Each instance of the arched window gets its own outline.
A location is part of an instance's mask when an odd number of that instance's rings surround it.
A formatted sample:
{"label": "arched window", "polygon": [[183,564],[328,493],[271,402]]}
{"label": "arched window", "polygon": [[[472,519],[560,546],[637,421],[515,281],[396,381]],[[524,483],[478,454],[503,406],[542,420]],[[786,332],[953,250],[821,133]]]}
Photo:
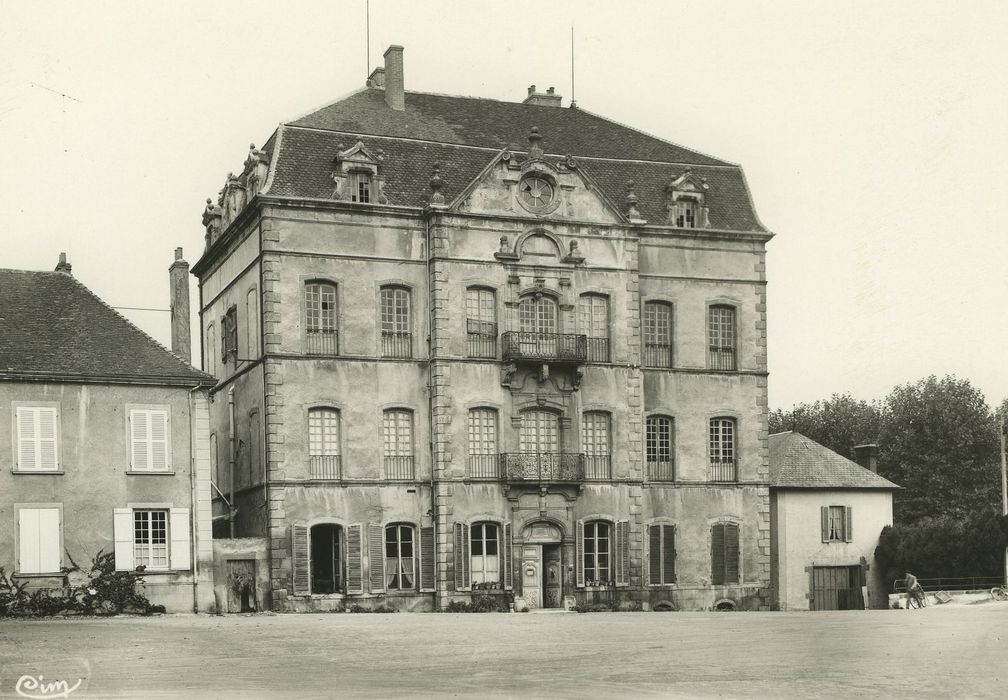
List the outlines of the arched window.
{"label": "arched window", "polygon": [[494,408],[482,407],[469,409],[468,419],[469,476],[474,479],[494,479],[498,478],[497,419],[497,412]]}
{"label": "arched window", "polygon": [[644,307],[644,365],[648,367],[665,368],[672,368],[672,308],[670,304],[663,302],[645,302]]}
{"label": "arched window", "polygon": [[718,523],[712,526],[711,543],[712,567],[712,583],[716,585],[735,584],[739,583],[740,565],[739,526],[734,523]]}
{"label": "arched window", "polygon": [[412,315],[410,290],[401,286],[383,286],[380,291],[381,307],[382,357],[405,358],[412,358]]}
{"label": "arched window", "polygon": [[309,473],[311,479],[341,479],[340,417],[339,410],[326,407],[308,409],[309,464]]}
{"label": "arched window", "polygon": [[606,480],[611,478],[610,437],[610,414],[600,411],[587,411],[582,414],[582,449],[585,455],[585,478],[591,480]]}
{"label": "arched window", "polygon": [[480,287],[469,287],[466,292],[467,335],[468,353],[470,357],[491,359],[496,357],[497,324],[496,317],[496,296],[494,290]]}
{"label": "arched window", "polygon": [[342,527],[334,524],[319,524],[310,528],[311,555],[311,593],[316,594],[329,594],[343,592],[345,579],[345,564]]}
{"label": "arched window", "polygon": [[210,374],[216,376],[217,372],[217,351],[216,330],[214,324],[212,323],[207,326],[207,354],[204,366],[205,370]]}
{"label": "arched window", "polygon": [[414,529],[412,525],[399,523],[386,526],[385,531],[385,564],[386,584],[387,590],[414,590],[416,581],[415,566]]}
{"label": "arched window", "polygon": [[496,583],[501,580],[501,572],[499,550],[499,526],[492,522],[477,522],[470,526],[471,583],[474,587],[478,584]]}
{"label": "arched window", "polygon": [[334,284],[323,281],[310,281],[305,284],[305,307],[307,352],[312,354],[333,355],[338,354],[337,289]]}
{"label": "arched window", "polygon": [[646,451],[647,477],[649,481],[674,481],[674,422],[672,418],[665,416],[648,416],[646,420]]}
{"label": "arched window", "polygon": [[609,305],[607,296],[596,294],[584,294],[579,299],[578,311],[580,331],[587,335],[587,359],[591,362],[609,362]]}
{"label": "arched window", "polygon": [[728,417],[719,417],[710,419],[709,426],[709,451],[711,475],[711,481],[728,482],[736,480],[736,422],[734,418]]}
{"label": "arched window", "polygon": [[612,527],[610,523],[602,520],[584,522],[583,539],[584,577],[585,585],[589,586],[598,585],[606,585],[614,579],[611,567],[611,553]]}
{"label": "arched window", "polygon": [[257,289],[252,289],[247,293],[246,304],[246,314],[247,318],[246,329],[246,346],[247,358],[250,360],[256,359],[259,354],[259,325],[258,302]]}
{"label": "arched window", "polygon": [[413,431],[413,416],[412,411],[405,409],[388,409],[383,412],[383,428],[384,462],[386,478],[390,480],[412,480],[414,476]]}
{"label": "arched window", "polygon": [[725,305],[714,305],[709,307],[708,313],[709,360],[711,369],[730,371],[736,369],[736,350],[735,313],[734,307]]}
{"label": "arched window", "polygon": [[557,330],[557,302],[547,295],[526,295],[520,299],[518,308],[519,320],[519,330],[524,333],[543,334],[555,334]]}

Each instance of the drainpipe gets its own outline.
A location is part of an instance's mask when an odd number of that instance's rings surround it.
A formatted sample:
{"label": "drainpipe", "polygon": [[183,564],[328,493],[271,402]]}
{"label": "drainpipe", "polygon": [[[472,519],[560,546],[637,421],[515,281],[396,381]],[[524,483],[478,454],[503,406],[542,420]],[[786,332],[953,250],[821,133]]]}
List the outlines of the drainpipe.
{"label": "drainpipe", "polygon": [[229,511],[229,536],[232,540],[235,536],[235,490],[234,486],[235,458],[236,441],[235,436],[235,409],[234,388],[233,384],[228,388],[229,428],[228,438],[229,440],[229,465],[228,476],[229,500],[231,504]]}
{"label": "drainpipe", "polygon": [[196,428],[194,420],[194,393],[202,388],[198,386],[188,391],[190,466],[189,472],[190,484],[190,548],[192,555],[192,579],[193,613],[199,613],[198,601],[199,554],[197,544],[198,512],[198,483],[196,477],[197,460],[196,459],[194,435]]}
{"label": "drainpipe", "polygon": [[[1002,508],[1002,515],[1008,515],[1008,465],[1006,465],[1006,432],[1005,411],[1002,409],[1000,423],[1001,472]],[[1006,546],[1005,553],[1005,583],[1008,587],[1008,546]]]}

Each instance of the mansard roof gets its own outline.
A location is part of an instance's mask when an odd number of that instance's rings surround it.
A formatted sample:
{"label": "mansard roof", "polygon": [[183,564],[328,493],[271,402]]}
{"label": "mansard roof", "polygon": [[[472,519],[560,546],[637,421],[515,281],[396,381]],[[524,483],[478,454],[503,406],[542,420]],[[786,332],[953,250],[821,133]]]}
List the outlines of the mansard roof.
{"label": "mansard roof", "polygon": [[194,368],[132,324],[71,275],[63,272],[46,272],[0,269],[0,379],[20,380],[75,381],[195,386],[215,384],[215,378]]}
{"label": "mansard roof", "polygon": [[770,469],[770,483],[773,488],[861,489],[899,489],[897,485],[801,434],[793,431],[769,435]]}

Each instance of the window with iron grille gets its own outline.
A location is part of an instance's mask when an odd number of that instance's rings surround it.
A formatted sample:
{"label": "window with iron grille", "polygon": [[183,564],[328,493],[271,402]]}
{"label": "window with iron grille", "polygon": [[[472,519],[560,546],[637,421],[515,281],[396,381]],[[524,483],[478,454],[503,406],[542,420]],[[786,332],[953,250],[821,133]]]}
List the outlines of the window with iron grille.
{"label": "window with iron grille", "polygon": [[584,556],[584,578],[586,586],[601,585],[607,585],[613,578],[611,574],[610,546],[611,538],[611,524],[605,521],[589,521],[584,524],[583,552]]}
{"label": "window with iron grille", "polygon": [[366,203],[371,202],[371,175],[364,173],[356,173],[351,178],[351,201],[355,202]]}
{"label": "window with iron grille", "polygon": [[496,479],[498,474],[497,423],[497,412],[494,408],[481,407],[468,410],[468,419],[469,476],[478,479]]}
{"label": "window with iron grille", "polygon": [[319,281],[311,281],[305,284],[306,331],[307,337],[307,351],[313,354],[338,355],[337,294],[337,289],[335,285],[327,282]]}
{"label": "window with iron grille", "polygon": [[476,287],[471,287],[466,289],[467,334],[468,356],[479,358],[495,358],[497,353],[496,295],[492,289]]}
{"label": "window with iron grille", "polygon": [[587,336],[587,359],[591,362],[609,362],[609,305],[607,296],[596,294],[584,294],[579,299],[578,309],[580,330]]}
{"label": "window with iron grille", "polygon": [[134,510],[134,566],[143,566],[149,569],[167,569],[169,565],[168,534],[168,510]]}
{"label": "window with iron grille", "polygon": [[717,523],[712,528],[711,550],[712,556],[712,584],[717,585],[734,584],[739,583],[740,573],[740,554],[739,525],[732,523]]}
{"label": "window with iron grille", "polygon": [[719,417],[710,419],[709,428],[709,452],[712,481],[734,481],[736,477],[736,423],[735,419],[728,417]]}
{"label": "window with iron grille", "polygon": [[385,357],[408,358],[412,357],[412,340],[411,297],[410,292],[407,288],[396,286],[385,286],[380,289],[381,306],[382,354]]}
{"label": "window with iron grille", "polygon": [[722,305],[714,305],[709,308],[708,315],[709,359],[711,369],[720,370],[736,370],[736,362],[735,311],[734,307]]}
{"label": "window with iron grille", "polygon": [[586,479],[603,480],[611,478],[610,433],[610,417],[608,413],[600,411],[587,411],[582,414],[582,448],[585,454]]}
{"label": "window with iron grille", "polygon": [[414,475],[413,454],[413,416],[412,411],[405,409],[390,409],[383,412],[383,428],[384,458],[386,477],[391,480],[412,480]]}
{"label": "window with iron grille", "polygon": [[675,569],[676,551],[675,546],[675,527],[670,524],[656,523],[648,526],[648,585],[668,585],[676,582]]}
{"label": "window with iron grille", "polygon": [[649,481],[674,481],[674,444],[673,419],[665,416],[649,416],[646,420],[646,459]]}
{"label": "window with iron grille", "polygon": [[226,363],[230,355],[237,363],[238,343],[237,312],[236,306],[231,306],[227,311],[221,321],[222,335],[222,362]]}
{"label": "window with iron grille", "polygon": [[672,308],[670,304],[662,302],[645,302],[644,307],[644,365],[648,367],[667,368],[672,367]]}
{"label": "window with iron grille", "polygon": [[405,524],[393,524],[385,527],[385,562],[386,584],[388,590],[414,590],[416,580],[415,571],[414,532],[413,526]]}
{"label": "window with iron grille", "polygon": [[341,475],[340,420],[340,414],[337,409],[326,407],[308,409],[309,464],[310,477],[316,479],[339,479]]}
{"label": "window with iron grille", "polygon": [[471,584],[492,583],[500,582],[499,533],[498,524],[490,522],[478,522],[472,524],[470,529]]}

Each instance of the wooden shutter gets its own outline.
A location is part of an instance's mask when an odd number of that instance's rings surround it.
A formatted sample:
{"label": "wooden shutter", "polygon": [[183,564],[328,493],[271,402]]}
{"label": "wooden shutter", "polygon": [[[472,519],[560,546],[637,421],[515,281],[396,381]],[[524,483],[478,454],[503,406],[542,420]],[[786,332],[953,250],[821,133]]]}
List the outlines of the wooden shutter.
{"label": "wooden shutter", "polygon": [[435,592],[436,581],[435,530],[433,526],[419,527],[420,545],[420,592]]}
{"label": "wooden shutter", "polygon": [[647,585],[658,585],[663,582],[661,577],[662,569],[662,551],[661,542],[662,526],[657,524],[653,524],[648,527],[648,535],[646,539],[647,545]]}
{"label": "wooden shutter", "polygon": [[129,508],[115,508],[113,514],[114,538],[114,556],[116,569],[122,571],[131,571],[135,569],[134,556],[133,510]]}
{"label": "wooden shutter", "polygon": [[615,533],[616,537],[616,558],[615,567],[616,571],[615,580],[616,586],[629,586],[630,554],[630,525],[629,520],[621,520],[616,523]]}
{"label": "wooden shutter", "polygon": [[368,558],[369,588],[371,593],[385,592],[384,535],[384,530],[380,524],[368,523]]}
{"label": "wooden shutter", "polygon": [[844,533],[846,542],[852,542],[852,506],[845,506],[845,531]]}
{"label": "wooden shutter", "polygon": [[727,523],[724,526],[725,583],[739,583],[739,527],[735,524]]}
{"label": "wooden shutter", "polygon": [[40,530],[39,509],[20,509],[18,517],[18,555],[17,569],[18,573],[29,574],[42,572],[40,556],[42,537]]}
{"label": "wooden shutter", "polygon": [[59,465],[57,451],[57,411],[52,408],[37,409],[38,421],[38,427],[39,457],[38,468],[46,470],[57,470]]}
{"label": "wooden shutter", "polygon": [[676,582],[675,566],[676,555],[675,542],[675,527],[672,525],[661,525],[662,531],[662,582],[665,584],[671,584]]}
{"label": "wooden shutter", "polygon": [[35,470],[39,468],[36,450],[36,425],[35,421],[36,411],[30,408],[18,407],[17,411],[18,433],[18,469],[23,470]]}
{"label": "wooden shutter", "polygon": [[150,458],[148,448],[148,411],[135,410],[130,412],[130,424],[132,449],[131,460],[131,470],[146,470],[150,468]]}
{"label": "wooden shutter", "polygon": [[829,542],[829,506],[821,506],[821,536],[822,542]]}
{"label": "wooden shutter", "polygon": [[579,519],[576,523],[575,538],[575,553],[576,585],[583,588],[585,584],[584,567],[584,521]]}
{"label": "wooden shutter", "polygon": [[292,545],[292,577],[293,581],[292,588],[294,595],[310,595],[310,560],[309,531],[306,525],[291,525]]}
{"label": "wooden shutter", "polygon": [[169,462],[168,437],[169,433],[168,426],[168,411],[158,410],[148,412],[148,417],[150,429],[150,469],[155,470],[168,470],[172,467]]}
{"label": "wooden shutter", "polygon": [[170,553],[169,566],[174,570],[185,571],[192,569],[191,556],[190,525],[190,510],[186,508],[171,508],[169,528],[170,540]]}
{"label": "wooden shutter", "polygon": [[715,524],[712,528],[711,542],[712,564],[712,585],[723,585],[725,582],[725,526],[722,524]]}
{"label": "wooden shutter", "polygon": [[505,590],[513,590],[513,559],[512,524],[509,522],[504,524],[503,553],[502,551],[503,563],[503,581]]}
{"label": "wooden shutter", "polygon": [[57,444],[57,410],[53,408],[42,408],[20,407],[16,410],[18,437],[18,469],[27,471],[40,470],[57,470],[59,466]]}
{"label": "wooden shutter", "polygon": [[455,568],[455,589],[459,591],[469,590],[471,586],[470,563],[469,525],[456,521],[455,526],[454,558]]}
{"label": "wooden shutter", "polygon": [[347,594],[363,594],[363,550],[362,546],[363,532],[363,525],[359,523],[348,525],[347,532]]}

